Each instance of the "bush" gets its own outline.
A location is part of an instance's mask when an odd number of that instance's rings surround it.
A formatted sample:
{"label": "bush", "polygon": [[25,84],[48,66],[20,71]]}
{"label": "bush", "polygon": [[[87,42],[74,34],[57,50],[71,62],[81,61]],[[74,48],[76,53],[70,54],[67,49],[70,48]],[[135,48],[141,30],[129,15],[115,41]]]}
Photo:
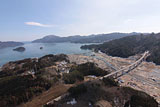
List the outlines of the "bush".
{"label": "bush", "polygon": [[97,66],[93,63],[88,62],[88,63],[83,64],[76,66],[72,67],[69,74],[64,74],[63,77],[63,81],[64,79],[65,83],[70,84],[72,84],[76,82],[76,81],[80,81],[84,80],[84,76],[91,75],[99,76],[103,76],[107,74],[108,74],[108,72],[104,70],[100,69],[102,68],[95,67]]}
{"label": "bush", "polygon": [[133,95],[132,97],[131,95],[131,100],[130,101],[131,107],[138,107],[136,106],[145,107],[158,107],[158,105],[156,101],[154,99],[147,95]]}
{"label": "bush", "polygon": [[104,70],[100,69],[102,68],[95,67],[97,66],[93,63],[88,62],[88,63],[83,64],[76,66],[72,67],[69,74],[64,74],[63,77],[63,81],[64,79],[65,83],[70,84],[72,84],[76,82],[76,81],[80,81],[84,80],[84,76],[91,75],[99,76],[103,76],[107,74],[108,74],[108,72]]}
{"label": "bush", "polygon": [[[129,87],[123,87],[123,89],[124,93],[128,93],[131,97],[129,101],[128,102],[127,101],[125,105],[129,105],[130,103],[131,107],[158,107],[158,104],[155,99],[147,94],[147,93],[133,89]],[[128,106],[124,106],[126,107]]]}
{"label": "bush", "polygon": [[81,84],[75,87],[71,87],[68,91],[72,96],[76,97],[81,94],[87,92],[87,87],[83,84]]}
{"label": "bush", "polygon": [[84,80],[84,78],[82,74],[78,71],[74,71],[68,74],[64,74],[63,76],[63,80],[64,80],[66,84],[72,84],[76,82],[76,81],[80,81]]}
{"label": "bush", "polygon": [[119,85],[118,82],[117,82],[112,78],[103,78],[103,83],[104,81],[105,85],[114,86],[118,86]]}
{"label": "bush", "polygon": [[100,76],[104,76],[104,75],[108,74],[108,72],[104,70],[103,70],[95,65],[94,63],[88,62],[89,63],[82,64],[77,66],[76,70],[77,70],[85,76],[90,75]]}

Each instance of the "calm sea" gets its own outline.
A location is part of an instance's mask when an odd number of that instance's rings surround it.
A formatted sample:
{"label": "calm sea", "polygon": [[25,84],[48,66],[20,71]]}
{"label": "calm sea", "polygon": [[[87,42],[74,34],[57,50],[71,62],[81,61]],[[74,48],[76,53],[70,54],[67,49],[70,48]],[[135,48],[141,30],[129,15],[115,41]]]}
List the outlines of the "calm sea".
{"label": "calm sea", "polygon": [[[83,50],[79,48],[83,45],[85,44],[66,43],[53,43],[55,44],[49,43],[50,44],[46,43],[45,44],[43,43],[24,43],[26,44],[22,46],[26,48],[27,49],[23,52],[17,52],[12,50],[16,47],[12,48],[10,48],[0,49],[0,66],[1,66],[6,63],[10,61],[14,61],[23,59],[28,58],[40,57],[48,54],[62,54],[60,53],[67,54],[82,54],[91,52],[88,50]],[[44,47],[43,48],[41,51],[40,47]]]}

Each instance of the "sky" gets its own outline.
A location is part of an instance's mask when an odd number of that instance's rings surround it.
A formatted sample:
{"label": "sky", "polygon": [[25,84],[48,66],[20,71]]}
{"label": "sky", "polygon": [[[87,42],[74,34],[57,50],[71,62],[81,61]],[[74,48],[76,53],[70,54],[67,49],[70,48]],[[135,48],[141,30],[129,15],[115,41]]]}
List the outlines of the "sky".
{"label": "sky", "polygon": [[67,36],[78,35],[86,35],[107,33],[116,32],[123,32],[127,33],[132,32],[154,32],[156,33],[160,31],[160,0],[0,0],[0,41],[29,41],[40,38],[47,35]]}

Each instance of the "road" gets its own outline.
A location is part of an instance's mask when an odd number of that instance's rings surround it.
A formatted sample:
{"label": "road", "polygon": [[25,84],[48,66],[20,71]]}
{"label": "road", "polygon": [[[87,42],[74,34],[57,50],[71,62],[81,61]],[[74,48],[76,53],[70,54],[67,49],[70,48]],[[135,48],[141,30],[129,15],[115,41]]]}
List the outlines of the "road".
{"label": "road", "polygon": [[[104,62],[110,67],[114,70],[116,71],[114,72],[113,72],[100,78],[100,79],[107,78],[111,76],[116,75],[116,78],[117,77],[122,76],[126,74],[134,69],[139,65],[140,65],[145,58],[149,56],[149,51],[148,51],[144,52],[144,53],[141,58],[140,57],[137,61],[130,65],[124,68],[120,69],[119,70],[110,63],[102,58],[99,57],[94,55],[89,55]],[[118,74],[120,73],[122,73],[118,76],[117,75]]]}

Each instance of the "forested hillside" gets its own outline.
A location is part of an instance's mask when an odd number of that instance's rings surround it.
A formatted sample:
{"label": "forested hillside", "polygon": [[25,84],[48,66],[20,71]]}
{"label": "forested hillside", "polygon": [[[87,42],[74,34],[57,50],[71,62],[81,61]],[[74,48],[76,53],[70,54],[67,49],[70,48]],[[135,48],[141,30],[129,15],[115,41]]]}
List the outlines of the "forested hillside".
{"label": "forested hillside", "polygon": [[157,64],[160,64],[160,33],[156,34],[152,33],[153,34],[145,35],[141,34],[141,35],[130,36],[119,39],[118,39],[98,45],[87,45],[80,47],[83,49],[91,49],[100,50],[105,53],[112,56],[124,57],[125,58],[136,54],[141,53],[147,50],[149,50],[151,54],[147,59],[147,61],[152,61]]}
{"label": "forested hillside", "polygon": [[117,39],[128,36],[135,35],[139,35],[142,33],[138,33],[135,32],[131,33],[116,33],[100,34],[95,35],[93,34],[94,35],[82,36],[79,35],[64,37],[52,35],[46,36],[40,39],[38,39],[31,42],[35,43],[56,43],[65,42],[80,43],[101,43],[112,40]]}

